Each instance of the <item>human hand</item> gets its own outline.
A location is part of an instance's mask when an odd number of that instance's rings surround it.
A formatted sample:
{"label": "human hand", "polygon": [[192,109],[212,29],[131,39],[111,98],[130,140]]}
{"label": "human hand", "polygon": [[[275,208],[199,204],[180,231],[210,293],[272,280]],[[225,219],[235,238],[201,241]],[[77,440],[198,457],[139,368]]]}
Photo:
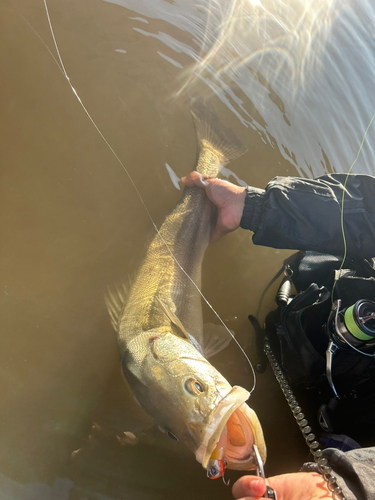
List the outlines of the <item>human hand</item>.
{"label": "human hand", "polygon": [[238,228],[241,220],[245,202],[246,190],[244,187],[237,186],[229,182],[215,178],[209,178],[193,170],[188,176],[181,178],[181,182],[187,186],[196,186],[204,188],[208,197],[218,210],[218,214],[216,226],[212,232],[210,242],[213,243],[226,234]]}
{"label": "human hand", "polygon": [[[276,492],[278,500],[332,500],[332,495],[328,489],[325,480],[317,473],[301,473],[284,474],[267,478],[267,484],[273,488]],[[257,476],[245,475],[236,481],[232,488],[232,494],[236,500],[259,500],[264,495],[266,487],[265,480]]]}

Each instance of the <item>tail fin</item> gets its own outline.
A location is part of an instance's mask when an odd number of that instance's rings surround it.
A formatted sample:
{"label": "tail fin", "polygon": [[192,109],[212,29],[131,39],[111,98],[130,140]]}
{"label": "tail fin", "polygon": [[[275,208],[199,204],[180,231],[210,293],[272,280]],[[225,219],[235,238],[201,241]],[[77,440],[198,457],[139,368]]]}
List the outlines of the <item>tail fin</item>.
{"label": "tail fin", "polygon": [[231,161],[237,158],[246,152],[247,148],[236,135],[232,131],[221,124],[217,115],[212,106],[207,100],[200,98],[195,98],[191,103],[191,111],[194,121],[196,131],[198,146],[198,158],[197,171],[201,171],[204,167],[205,161],[201,166],[200,158],[206,149],[211,150],[211,156],[216,154],[218,161],[218,165],[224,166]]}

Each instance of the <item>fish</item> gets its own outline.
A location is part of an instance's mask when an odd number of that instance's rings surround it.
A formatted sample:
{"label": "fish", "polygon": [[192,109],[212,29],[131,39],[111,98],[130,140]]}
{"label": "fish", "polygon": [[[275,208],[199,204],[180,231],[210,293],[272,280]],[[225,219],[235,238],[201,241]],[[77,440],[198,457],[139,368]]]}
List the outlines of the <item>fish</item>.
{"label": "fish", "polygon": [[[182,441],[194,454],[196,459],[206,470],[209,477],[220,477],[225,469],[250,470],[258,468],[253,445],[258,447],[262,460],[266,461],[266,448],[261,425],[255,412],[246,403],[250,393],[240,386],[232,386],[207,359],[227,346],[231,338],[222,325],[221,331],[204,332],[201,297],[200,293],[202,261],[215,223],[216,210],[202,188],[186,186],[178,202],[167,216],[149,246],[144,259],[127,294],[121,290],[111,292],[106,299],[111,320],[116,334],[122,372],[136,400],[145,411],[154,418],[159,428],[173,439]],[[191,108],[198,144],[195,170],[205,176],[216,177],[221,168],[247,150],[232,131],[221,125],[212,106],[197,98]],[[215,474],[215,466],[219,466],[219,472]]]}

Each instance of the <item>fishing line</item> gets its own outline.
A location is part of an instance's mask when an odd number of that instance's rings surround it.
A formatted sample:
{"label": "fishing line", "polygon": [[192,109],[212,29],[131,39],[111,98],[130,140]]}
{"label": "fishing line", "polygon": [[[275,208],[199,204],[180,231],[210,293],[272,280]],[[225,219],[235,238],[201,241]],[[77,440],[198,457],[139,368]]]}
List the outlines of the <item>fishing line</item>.
{"label": "fishing line", "polygon": [[31,29],[47,50],[56,64],[58,68],[64,76],[64,72],[56,58],[48,46],[40,35],[27,19],[21,14],[13,9],[9,9],[9,12],[11,12],[19,16],[28,26]]}
{"label": "fishing line", "polygon": [[331,294],[331,301],[333,305],[333,296],[336,284],[339,278],[340,271],[342,270],[344,263],[346,259],[347,251],[347,245],[344,226],[344,200],[346,188],[347,183],[352,169],[358,159],[364,144],[367,134],[372,123],[375,117],[375,112],[366,129],[361,142],[357,155],[350,168],[346,176],[343,188],[341,204],[341,216],[340,221],[344,247],[344,251],[343,258],[334,282]]}
{"label": "fishing line", "polygon": [[251,395],[256,386],[256,376],[254,368],[249,358],[244,350],[235,337],[215,310],[205,297],[195,282],[181,266],[161,234],[154,221],[137,187],[130,174],[121,160],[101,131],[91,116],[72,84],[65,68],[58,46],[54,32],[47,4],[47,0],[43,0],[47,18],[51,34],[55,48],[61,67],[61,69],[72,91],[92,124],[100,136],[114,156],[125,172],[134,188],[139,199],[145,210],[150,221],[159,237],[174,261],[180,269],[190,281],[196,289],[204,301],[227,331],[234,341],[246,359],[251,369],[253,378],[253,388],[249,391]]}

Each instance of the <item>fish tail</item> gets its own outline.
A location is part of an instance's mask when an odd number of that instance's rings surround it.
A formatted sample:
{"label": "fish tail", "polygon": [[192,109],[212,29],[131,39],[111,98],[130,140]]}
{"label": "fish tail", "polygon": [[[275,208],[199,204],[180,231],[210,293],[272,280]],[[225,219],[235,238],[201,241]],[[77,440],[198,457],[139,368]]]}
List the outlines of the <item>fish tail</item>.
{"label": "fish tail", "polygon": [[221,167],[245,153],[248,149],[235,134],[232,130],[225,127],[221,124],[217,115],[212,106],[207,100],[200,98],[195,98],[191,104],[191,111],[193,118],[196,131],[198,146],[198,154],[196,167],[196,171],[211,177],[216,177],[219,172]]}

